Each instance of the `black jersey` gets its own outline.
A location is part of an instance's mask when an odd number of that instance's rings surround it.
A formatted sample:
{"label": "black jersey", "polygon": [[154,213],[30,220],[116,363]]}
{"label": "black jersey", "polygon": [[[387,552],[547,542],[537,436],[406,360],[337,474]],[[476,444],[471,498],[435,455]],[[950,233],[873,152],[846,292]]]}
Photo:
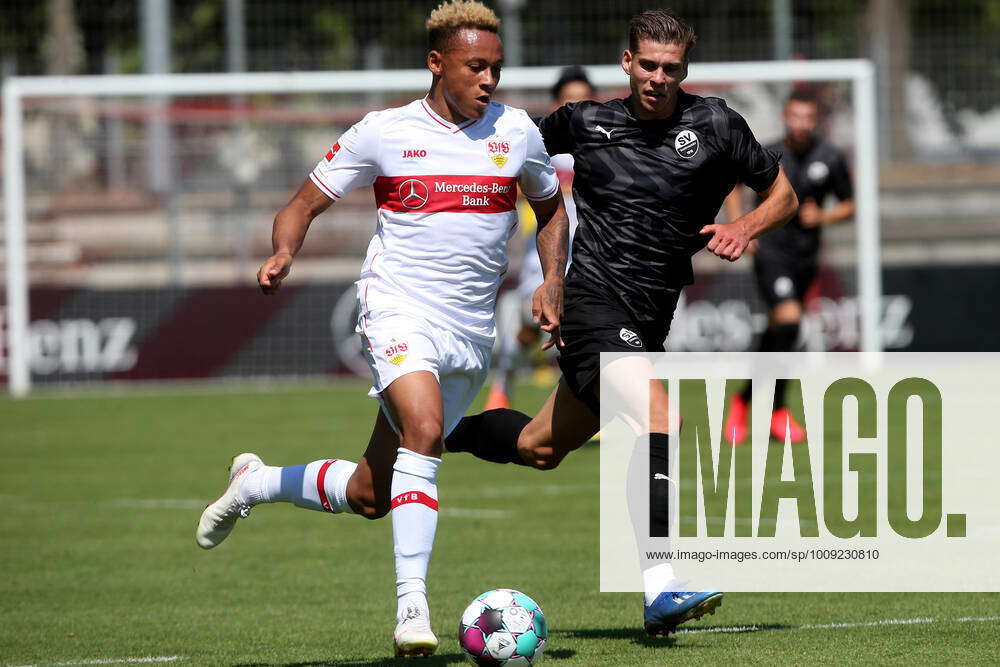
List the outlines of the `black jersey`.
{"label": "black jersey", "polygon": [[[829,194],[833,194],[840,201],[851,199],[854,195],[843,152],[823,140],[815,140],[803,153],[796,153],[783,142],[772,143],[767,148],[781,155],[781,162],[800,203],[812,198],[820,207]],[[797,214],[783,227],[760,238],[761,252],[770,255],[776,254],[798,259],[807,258],[813,261],[818,252],[821,236],[820,226],[809,228],[802,227]]]}
{"label": "black jersey", "polygon": [[668,120],[640,121],[633,114],[629,99],[617,99],[602,103],[590,101],[567,104],[544,118],[539,125],[549,154],[570,153],[574,158],[574,195],[579,223],[573,244],[573,259],[567,280],[567,289],[589,289],[614,294],[637,321],[660,320],[669,316],[670,292],[693,281],[690,257],[706,245],[710,237],[698,234],[702,227],[713,222],[727,194],[738,180],[759,191],[771,186],[778,173],[778,157],[760,146],[742,117],[717,98],[705,98],[680,92],[675,112]]}

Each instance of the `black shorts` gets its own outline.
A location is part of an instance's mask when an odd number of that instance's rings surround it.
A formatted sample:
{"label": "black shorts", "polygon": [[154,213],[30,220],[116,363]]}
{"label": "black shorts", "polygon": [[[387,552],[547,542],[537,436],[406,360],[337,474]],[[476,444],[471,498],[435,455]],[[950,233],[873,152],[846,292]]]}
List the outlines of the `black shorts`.
{"label": "black shorts", "polygon": [[638,322],[613,295],[599,293],[595,290],[567,287],[564,304],[564,314],[561,321],[561,337],[564,343],[559,349],[559,364],[564,378],[573,394],[588,406],[596,416],[600,414],[597,388],[594,383],[599,379],[601,352],[665,352],[664,344],[681,289],[672,292],[672,302],[662,310],[667,314],[662,321]]}
{"label": "black shorts", "polygon": [[763,300],[772,308],[777,304],[788,299],[803,300],[807,291],[815,279],[818,265],[816,254],[799,256],[762,250],[754,257],[754,271],[759,292]]}

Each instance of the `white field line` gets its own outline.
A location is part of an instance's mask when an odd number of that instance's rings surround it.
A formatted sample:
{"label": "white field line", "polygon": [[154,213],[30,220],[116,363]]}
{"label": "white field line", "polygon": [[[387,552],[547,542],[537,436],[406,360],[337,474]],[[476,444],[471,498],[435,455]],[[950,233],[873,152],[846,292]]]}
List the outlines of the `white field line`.
{"label": "white field line", "polygon": [[704,628],[682,628],[677,630],[674,634],[701,634],[750,633],[767,630],[768,628],[761,627],[754,625],[749,625],[745,626],[724,626]]}
{"label": "white field line", "polygon": [[[104,502],[104,504],[119,507],[127,507],[135,509],[166,510],[203,510],[207,503],[203,500],[185,499],[150,499],[118,499]],[[441,508],[441,516],[451,518],[461,518],[499,520],[505,520],[514,517],[515,512],[506,510],[453,507],[447,507]]]}
{"label": "white field line", "polygon": [[447,518],[460,518],[499,520],[510,519],[516,514],[511,511],[501,510],[483,509],[452,507],[442,507],[440,511],[441,516]]}
{"label": "white field line", "polygon": [[370,387],[372,381],[350,376],[334,379],[312,376],[259,376],[244,378],[208,378],[201,380],[160,380],[112,381],[97,383],[67,383],[56,387],[36,386],[25,400],[65,400],[114,398],[183,397],[193,395],[217,395],[335,391],[345,388],[359,392],[365,384]]}
{"label": "white field line", "polygon": [[446,487],[445,492],[446,498],[503,498],[515,496],[546,496],[567,495],[588,492],[595,494],[599,492],[597,485],[547,484],[539,484],[535,485],[503,486],[484,486],[480,487],[466,486],[450,489]]}
{"label": "white field line", "polygon": [[52,663],[45,663],[33,665],[25,665],[17,667],[65,667],[81,665],[99,665],[122,664],[138,664],[161,663],[173,662],[181,659],[181,656],[161,656],[157,657],[146,657],[114,659],[93,659]]}
{"label": "white field line", "polygon": [[852,622],[821,624],[808,624],[797,626],[789,626],[778,628],[752,625],[742,626],[726,626],[703,628],[683,628],[677,631],[677,634],[745,633],[762,632],[773,630],[813,630],[876,627],[938,623],[967,622],[1000,622],[1000,616],[996,617],[966,617],[954,619],[921,618],[901,619],[889,619],[865,622]]}
{"label": "white field line", "polygon": [[[803,630],[855,628],[957,622],[1000,622],[1000,616],[996,617],[965,617],[954,619],[919,618],[903,619],[893,619],[865,622],[818,624],[810,624],[780,628],[786,630]],[[94,659],[27,665],[22,665],[17,667],[65,667],[89,665],[133,664],[167,663],[181,660],[181,656],[159,656],[115,659]],[[752,625],[746,626],[728,626],[709,628],[686,628],[678,630],[676,634],[746,633],[777,629]]]}
{"label": "white field line", "polygon": [[[592,485],[571,485],[542,484],[538,485],[506,486],[461,487],[446,491],[443,499],[446,503],[451,499],[491,499],[527,496],[553,496],[577,494],[597,491]],[[139,509],[162,510],[203,510],[212,499],[140,498],[119,498],[100,501],[101,505]],[[506,519],[513,517],[514,511],[487,509],[452,508],[446,505],[442,510],[442,516],[459,516],[473,518]],[[0,498],[20,499],[16,496],[0,496]]]}
{"label": "white field line", "polygon": [[859,623],[841,623],[819,624],[808,624],[800,626],[796,629],[833,629],[863,627],[871,627],[900,625],[927,624],[936,622],[935,618],[914,618],[910,619],[887,619],[883,620]]}
{"label": "white field line", "polygon": [[105,501],[101,504],[119,507],[127,507],[137,509],[191,510],[202,510],[212,501],[208,500],[186,499],[165,499],[151,498],[135,499],[123,498]]}

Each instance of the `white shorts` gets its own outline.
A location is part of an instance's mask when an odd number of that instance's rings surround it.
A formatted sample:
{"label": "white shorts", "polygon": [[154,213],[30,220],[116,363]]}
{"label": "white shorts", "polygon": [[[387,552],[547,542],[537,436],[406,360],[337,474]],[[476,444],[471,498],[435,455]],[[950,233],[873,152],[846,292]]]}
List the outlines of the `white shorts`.
{"label": "white shorts", "polygon": [[442,396],[444,437],[448,435],[463,417],[484,383],[490,365],[491,347],[477,343],[433,323],[418,315],[391,309],[376,309],[360,314],[356,331],[361,335],[364,355],[374,376],[374,385],[368,394],[382,403],[384,412],[392,423],[392,417],[381,398],[381,393],[394,381],[404,375],[417,371],[430,371],[437,378]]}

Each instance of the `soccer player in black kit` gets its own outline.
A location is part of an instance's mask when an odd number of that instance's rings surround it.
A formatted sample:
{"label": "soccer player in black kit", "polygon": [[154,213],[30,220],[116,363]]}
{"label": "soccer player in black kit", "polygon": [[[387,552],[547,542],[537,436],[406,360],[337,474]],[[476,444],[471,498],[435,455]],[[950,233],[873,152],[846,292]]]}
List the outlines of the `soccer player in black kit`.
{"label": "soccer player in black kit", "polygon": [[[785,135],[783,139],[766,147],[782,156],[782,165],[801,204],[797,213],[785,227],[759,240],[754,260],[754,269],[758,290],[770,310],[768,327],[762,337],[759,349],[763,352],[786,352],[794,350],[798,340],[804,296],[816,277],[822,227],[846,220],[854,214],[853,191],[843,152],[817,136],[820,104],[808,91],[796,91],[785,102],[783,117]],[[780,441],[801,442],[806,435],[785,404],[785,381],[779,380],[776,384],[770,430],[772,436]],[[743,393],[731,397],[724,431],[738,445],[747,438],[747,417],[751,396],[749,385]],[[732,218],[741,214],[742,188],[737,188],[727,200],[726,207]],[[821,207],[831,194],[839,201],[828,210]]]}
{"label": "soccer player in black kit", "polygon": [[[505,408],[466,417],[446,440],[447,452],[466,451],[486,460],[550,469],[599,431],[599,352],[661,352],[681,289],[693,281],[690,256],[704,247],[729,262],[740,258],[751,240],[781,225],[793,214],[798,202],[774,155],[761,147],[742,118],[720,99],[691,96],[678,88],[687,74],[688,57],[696,39],[693,29],[670,11],[650,10],[634,17],[629,24],[629,45],[620,62],[630,81],[631,96],[602,103],[587,101],[562,106],[541,121],[539,126],[549,154],[571,153],[575,161],[574,195],[580,222],[573,246],[573,261],[565,281],[564,313],[550,341],[558,346],[563,377],[535,418]],[[678,592],[670,563],[643,561],[645,629],[651,634],[665,634],[683,622],[713,612],[721,601],[721,592]],[[635,460],[649,452],[650,474],[667,473],[667,395],[661,382],[650,382],[648,413],[638,416]],[[712,224],[722,203],[738,181],[758,191],[762,200],[754,210],[730,224]],[[650,533],[641,536],[667,536],[665,512],[650,517]],[[666,507],[667,484],[649,485],[656,507]],[[630,505],[634,525],[639,513]],[[614,363],[627,364],[636,360],[626,358]]]}

